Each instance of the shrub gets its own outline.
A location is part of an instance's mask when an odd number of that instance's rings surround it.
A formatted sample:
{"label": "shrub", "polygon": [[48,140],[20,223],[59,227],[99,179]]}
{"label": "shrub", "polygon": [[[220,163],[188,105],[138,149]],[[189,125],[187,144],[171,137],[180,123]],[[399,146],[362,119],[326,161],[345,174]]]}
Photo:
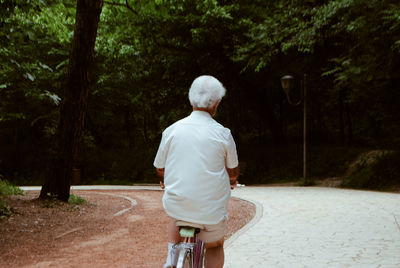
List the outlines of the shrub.
{"label": "shrub", "polygon": [[356,170],[346,177],[343,181],[342,186],[344,187],[379,190],[383,190],[390,189],[395,186],[400,186],[400,167],[398,164],[400,161],[400,152],[385,152],[376,157],[372,162],[371,159],[364,159],[357,165]]}
{"label": "shrub", "polygon": [[0,176],[0,195],[23,195],[24,192],[20,188],[13,185],[6,180],[2,180]]}
{"label": "shrub", "polygon": [[0,197],[0,219],[5,218],[11,215],[13,212],[12,208],[3,200],[1,196]]}
{"label": "shrub", "polygon": [[21,195],[25,192],[19,188],[10,184],[8,181],[2,179],[2,177],[0,174],[0,218],[4,218],[9,216],[13,213],[13,209],[7,204],[3,198],[4,196],[11,195]]}

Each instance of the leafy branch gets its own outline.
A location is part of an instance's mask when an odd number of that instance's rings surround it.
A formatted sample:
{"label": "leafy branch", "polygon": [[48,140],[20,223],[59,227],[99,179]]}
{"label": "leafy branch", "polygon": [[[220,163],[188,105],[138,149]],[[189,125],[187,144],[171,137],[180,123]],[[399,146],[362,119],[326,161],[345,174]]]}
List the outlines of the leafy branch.
{"label": "leafy branch", "polygon": [[126,0],[125,3],[126,4],[116,2],[108,1],[104,1],[104,4],[108,4],[109,5],[125,7],[126,8],[136,15],[139,15],[138,12],[129,5],[128,0]]}

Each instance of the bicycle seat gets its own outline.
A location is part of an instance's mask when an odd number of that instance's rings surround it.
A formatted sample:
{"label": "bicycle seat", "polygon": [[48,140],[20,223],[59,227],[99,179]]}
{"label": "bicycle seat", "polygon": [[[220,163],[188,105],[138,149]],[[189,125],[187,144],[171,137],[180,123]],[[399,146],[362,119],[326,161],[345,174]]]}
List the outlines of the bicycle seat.
{"label": "bicycle seat", "polygon": [[204,229],[204,226],[203,225],[190,222],[182,221],[178,220],[180,221],[176,221],[176,225],[179,227],[191,227],[197,229],[202,229],[200,230]]}

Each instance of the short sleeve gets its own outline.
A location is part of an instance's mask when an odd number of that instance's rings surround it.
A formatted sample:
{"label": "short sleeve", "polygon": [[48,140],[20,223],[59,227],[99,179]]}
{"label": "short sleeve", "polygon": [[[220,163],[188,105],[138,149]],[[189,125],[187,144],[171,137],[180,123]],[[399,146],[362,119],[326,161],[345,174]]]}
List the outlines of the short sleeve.
{"label": "short sleeve", "polygon": [[168,151],[167,135],[163,132],[161,141],[155,158],[153,163],[154,167],[162,169],[163,168],[165,168],[166,159]]}
{"label": "short sleeve", "polygon": [[227,149],[226,162],[226,167],[231,169],[237,167],[239,163],[237,154],[236,145],[232,135],[231,134],[230,130],[228,130],[229,132],[227,136],[227,144],[226,151]]}

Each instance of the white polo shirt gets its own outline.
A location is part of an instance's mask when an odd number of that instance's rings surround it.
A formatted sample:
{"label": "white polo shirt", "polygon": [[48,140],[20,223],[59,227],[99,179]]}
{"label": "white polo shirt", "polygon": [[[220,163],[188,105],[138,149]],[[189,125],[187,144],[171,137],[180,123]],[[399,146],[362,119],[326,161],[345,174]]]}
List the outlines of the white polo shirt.
{"label": "white polo shirt", "polygon": [[190,116],[176,122],[163,131],[161,142],[153,164],[157,168],[165,168],[164,178],[165,188],[163,199],[163,205],[167,214],[176,219],[202,224],[216,224],[228,216],[227,210],[230,194],[230,185],[226,167],[233,168],[238,167],[238,160],[235,143],[229,129],[224,127],[213,119],[209,113],[201,111],[193,111]]}

